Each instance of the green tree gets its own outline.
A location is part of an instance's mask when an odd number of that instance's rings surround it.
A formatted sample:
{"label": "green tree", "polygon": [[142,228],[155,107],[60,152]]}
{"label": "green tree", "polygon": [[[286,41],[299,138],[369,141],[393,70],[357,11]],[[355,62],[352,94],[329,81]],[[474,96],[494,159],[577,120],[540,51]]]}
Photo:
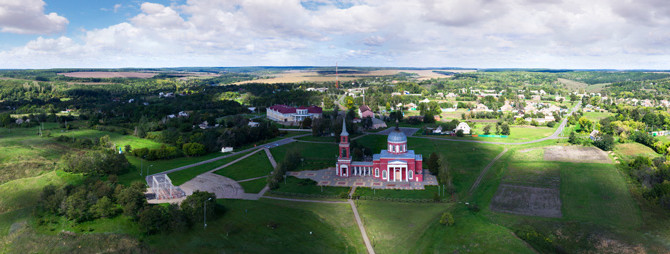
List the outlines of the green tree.
{"label": "green tree", "polygon": [[167,229],[168,225],[169,219],[164,212],[164,209],[160,206],[154,205],[145,207],[139,215],[139,219],[138,221],[140,228],[144,233],[149,235],[161,232]]}
{"label": "green tree", "polygon": [[145,184],[141,182],[134,182],[130,187],[124,188],[117,193],[116,198],[117,202],[122,206],[123,214],[135,218],[139,215],[139,213],[147,204],[146,197],[144,196]]}
{"label": "green tree", "polygon": [[443,225],[449,226],[453,226],[455,223],[455,221],[453,215],[449,212],[444,212],[441,217],[439,223]]}
{"label": "green tree", "polygon": [[99,200],[95,204],[91,206],[90,211],[91,215],[97,218],[102,218],[113,217],[117,212],[116,208],[112,201],[106,196],[101,197],[103,198],[97,199]]}
{"label": "green tree", "polygon": [[432,152],[434,153],[431,153],[426,163],[426,166],[431,174],[434,175],[438,175],[438,174],[440,170],[440,157],[436,152]]}
{"label": "green tree", "polygon": [[594,145],[595,146],[605,151],[611,151],[614,147],[614,140],[612,136],[613,135],[606,134],[598,137],[597,137],[593,143]]}
{"label": "green tree", "polygon": [[492,125],[486,125],[483,129],[485,135],[489,135],[490,134],[491,126]]}
{"label": "green tree", "polygon": [[501,134],[504,135],[510,135],[510,128],[509,126],[506,122],[502,124],[500,128],[501,128]]}
{"label": "green tree", "polygon": [[569,135],[568,142],[571,144],[577,144],[578,142],[578,140],[574,131],[571,131]]}
{"label": "green tree", "polygon": [[196,190],[193,194],[189,196],[182,202],[180,206],[185,216],[191,225],[198,223],[203,222],[205,212],[203,209],[207,209],[206,213],[208,217],[212,218],[215,213],[216,197],[214,193],[204,192]]}
{"label": "green tree", "polygon": [[4,113],[0,114],[0,125],[1,123],[3,127],[6,127],[10,125],[13,121],[10,114],[8,113]]}
{"label": "green tree", "polygon": [[87,220],[89,216],[88,209],[87,195],[85,190],[82,189],[78,191],[65,198],[60,208],[60,212],[65,215],[67,219],[79,222]]}

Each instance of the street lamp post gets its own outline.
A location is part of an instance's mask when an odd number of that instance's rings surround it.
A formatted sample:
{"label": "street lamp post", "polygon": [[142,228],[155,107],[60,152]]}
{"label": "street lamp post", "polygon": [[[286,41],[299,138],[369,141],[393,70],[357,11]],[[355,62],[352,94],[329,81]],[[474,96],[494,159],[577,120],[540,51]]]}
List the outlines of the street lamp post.
{"label": "street lamp post", "polygon": [[204,228],[205,230],[207,226],[206,221],[206,202],[211,200],[213,198],[208,198],[208,200],[204,201],[203,205],[204,209],[204,214],[203,212],[204,218],[203,220],[204,224]]}

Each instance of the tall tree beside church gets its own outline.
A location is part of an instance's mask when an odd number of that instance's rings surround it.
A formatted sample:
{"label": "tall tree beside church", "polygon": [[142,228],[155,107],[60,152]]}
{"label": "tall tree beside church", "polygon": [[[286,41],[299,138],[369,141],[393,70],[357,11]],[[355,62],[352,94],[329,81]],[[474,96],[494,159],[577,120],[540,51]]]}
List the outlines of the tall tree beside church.
{"label": "tall tree beside church", "polygon": [[426,163],[426,166],[431,174],[434,175],[438,175],[438,174],[440,170],[440,161],[439,163],[440,158],[438,154],[436,152],[432,152],[434,153],[431,153]]}

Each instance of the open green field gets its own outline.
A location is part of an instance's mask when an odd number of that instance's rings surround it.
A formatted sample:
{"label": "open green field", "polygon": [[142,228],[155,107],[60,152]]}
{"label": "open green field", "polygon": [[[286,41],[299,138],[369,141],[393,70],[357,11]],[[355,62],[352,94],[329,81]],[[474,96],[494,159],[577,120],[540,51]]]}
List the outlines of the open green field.
{"label": "open green field", "polygon": [[85,138],[98,139],[104,136],[108,135],[112,143],[116,145],[117,149],[119,147],[123,148],[125,145],[129,145],[133,148],[146,148],[153,149],[162,147],[160,146],[163,144],[152,140],[139,138],[131,135],[124,135],[117,133],[112,132],[102,131],[87,129],[81,130],[70,130],[66,132],[51,134],[55,137],[58,136],[62,136],[78,138]]}
{"label": "open green field", "polygon": [[[0,184],[9,181],[29,177],[34,177],[54,169],[56,164],[64,154],[74,151],[78,151],[78,149],[68,147],[67,144],[63,144],[56,142],[54,138],[38,136],[38,127],[32,128],[14,128],[10,129],[4,128],[0,128]],[[58,124],[48,123],[43,126],[49,131],[59,131]]]}
{"label": "open green field", "polygon": [[237,181],[242,180],[258,177],[265,176],[271,173],[273,168],[265,152],[264,151],[260,151],[251,156],[240,161],[234,164],[214,172],[216,174],[222,175]]}
{"label": "open green field", "polygon": [[[279,201],[262,199],[258,201],[228,200],[217,200],[227,209],[224,215],[216,219],[208,220],[208,227],[204,231],[201,225],[197,225],[191,230],[187,232],[179,232],[148,237],[145,241],[158,252],[173,252],[210,253],[223,251],[233,253],[362,253],[366,251],[351,210],[348,204],[323,204]],[[273,229],[268,227],[272,223],[278,225]]]}
{"label": "open green field", "polygon": [[616,144],[614,150],[616,154],[623,158],[629,158],[634,157],[640,155],[651,157],[657,157],[661,155],[657,153],[652,149],[639,143],[625,143],[623,144]]}
{"label": "open green field", "polygon": [[[524,243],[513,235],[509,229],[490,223],[480,216],[475,215],[465,209],[461,208],[462,204],[436,204],[398,203],[378,201],[357,201],[359,212],[373,246],[377,253],[461,253],[465,252],[482,253],[533,253]],[[449,227],[439,224],[439,218],[444,211],[452,211],[455,219],[455,226]]]}
{"label": "open green field", "polygon": [[288,151],[298,151],[305,160],[298,166],[297,171],[306,170],[316,170],[334,166],[336,161],[338,145],[335,143],[330,144],[316,143],[293,142],[282,146],[271,148],[270,150],[277,163],[281,163]]}
{"label": "open green field", "polygon": [[[555,132],[558,127],[558,125],[552,128],[546,127],[535,127],[527,126],[529,127],[510,126],[510,134],[507,138],[487,137],[461,137],[451,136],[429,135],[422,135],[417,132],[416,136],[423,136],[459,140],[457,139],[468,140],[475,140],[495,142],[505,142],[514,143],[530,141],[539,139],[551,136]],[[483,129],[488,123],[476,123],[471,131],[478,135],[484,135]],[[495,123],[490,123],[491,127],[491,135],[495,135]]]}
{"label": "open green field", "polygon": [[614,116],[614,114],[607,112],[584,112],[584,117],[592,121],[599,121],[604,118],[606,118],[610,116]]}
{"label": "open green field", "polygon": [[[482,210],[480,214],[491,223],[503,226],[514,232],[540,252],[556,252],[558,248],[566,253],[583,252],[640,252],[642,247],[657,251],[665,248],[658,239],[640,232],[657,232],[657,226],[650,226],[655,229],[645,228],[645,221],[656,221],[656,219],[643,216],[637,203],[632,197],[624,176],[619,172],[614,164],[557,162],[543,162],[543,147],[550,144],[538,143],[515,147],[497,162],[470,198],[470,202],[477,203]],[[500,184],[512,180],[519,180],[517,184],[533,182],[529,186],[550,186],[555,185],[556,170],[560,178],[560,195],[563,218],[548,218],[510,214],[491,211],[489,205]],[[527,232],[536,232],[537,236],[528,238]],[[609,244],[600,244],[609,241]],[[543,239],[549,239],[548,243]]]}
{"label": "open green field", "polygon": [[168,175],[173,184],[177,186],[182,184],[194,178],[199,175],[223,165],[227,164],[249,153],[241,153],[229,157],[212,162],[196,166],[182,170],[170,173]]}

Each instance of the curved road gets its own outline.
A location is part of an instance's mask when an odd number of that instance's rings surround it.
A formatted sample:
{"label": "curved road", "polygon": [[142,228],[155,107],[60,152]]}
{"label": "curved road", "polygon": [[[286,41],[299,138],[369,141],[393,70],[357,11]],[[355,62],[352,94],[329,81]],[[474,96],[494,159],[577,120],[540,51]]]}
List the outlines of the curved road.
{"label": "curved road", "polygon": [[[488,144],[511,145],[519,145],[535,143],[541,142],[547,140],[556,139],[560,139],[559,135],[564,129],[567,123],[567,116],[563,118],[557,130],[550,136],[543,138],[535,140],[522,142],[513,143],[509,142],[501,142],[485,141],[475,140],[453,139],[448,138],[426,137],[414,137],[419,138],[437,140],[443,140],[459,142],[482,143]],[[571,115],[581,104],[581,101],[575,105],[567,115]]]}

